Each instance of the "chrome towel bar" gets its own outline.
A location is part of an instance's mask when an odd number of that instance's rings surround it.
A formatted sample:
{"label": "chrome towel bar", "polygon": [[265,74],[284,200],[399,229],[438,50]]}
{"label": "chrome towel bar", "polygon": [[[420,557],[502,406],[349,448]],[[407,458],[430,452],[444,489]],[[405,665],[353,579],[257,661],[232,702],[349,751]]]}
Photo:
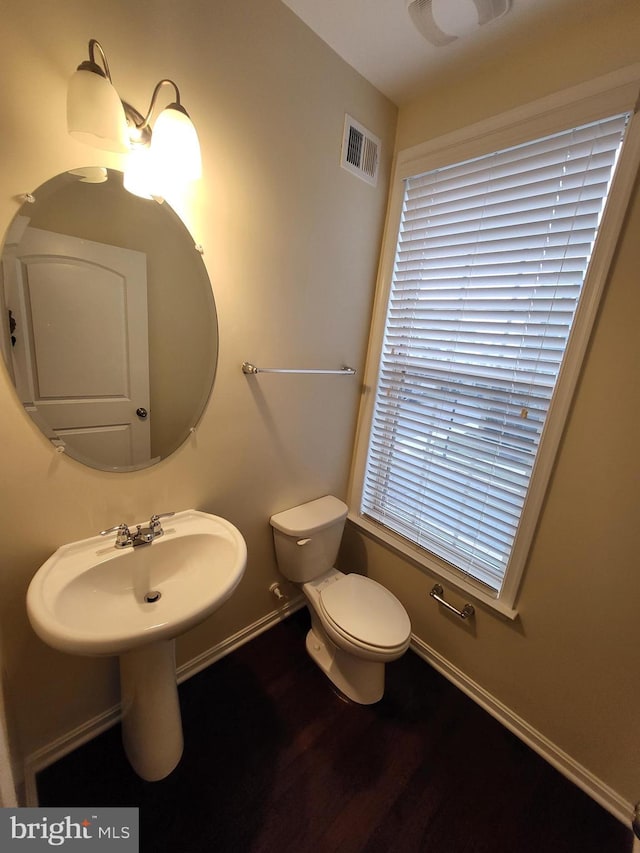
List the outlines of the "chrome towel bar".
{"label": "chrome towel bar", "polygon": [[444,592],[443,587],[439,584],[435,584],[430,593],[430,597],[434,598],[437,602],[462,619],[466,619],[473,616],[475,612],[474,607],[467,603],[460,611],[444,599]]}
{"label": "chrome towel bar", "polygon": [[335,375],[355,375],[356,369],[346,366],[339,369],[299,369],[277,368],[263,368],[257,367],[249,362],[245,361],[242,365],[242,372],[248,375],[254,375],[260,373],[314,374]]}

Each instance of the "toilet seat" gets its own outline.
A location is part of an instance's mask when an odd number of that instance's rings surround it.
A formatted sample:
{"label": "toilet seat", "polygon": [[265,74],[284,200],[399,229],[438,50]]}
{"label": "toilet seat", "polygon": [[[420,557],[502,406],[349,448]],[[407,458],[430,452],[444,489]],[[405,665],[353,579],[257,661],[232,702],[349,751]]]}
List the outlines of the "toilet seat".
{"label": "toilet seat", "polygon": [[403,606],[391,592],[375,581],[361,575],[348,574],[327,585],[319,591],[318,604],[322,615],[336,632],[347,641],[365,650],[393,653],[405,650],[409,642],[411,627],[409,618]]}

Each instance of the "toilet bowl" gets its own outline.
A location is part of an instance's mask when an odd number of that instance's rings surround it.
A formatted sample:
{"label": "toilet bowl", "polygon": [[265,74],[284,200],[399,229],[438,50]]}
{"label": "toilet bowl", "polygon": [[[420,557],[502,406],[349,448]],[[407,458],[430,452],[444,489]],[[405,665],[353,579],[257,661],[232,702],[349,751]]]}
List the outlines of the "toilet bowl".
{"label": "toilet bowl", "polygon": [[311,628],[306,637],[306,648],[312,658],[340,691],[350,699],[361,704],[371,704],[380,700],[384,693],[385,664],[400,657],[409,647],[411,628],[409,618],[403,606],[391,592],[375,581],[355,573],[344,574],[333,567],[340,544],[348,507],[334,496],[327,496],[271,516],[278,567],[284,576],[300,586],[306,598],[311,617]]}

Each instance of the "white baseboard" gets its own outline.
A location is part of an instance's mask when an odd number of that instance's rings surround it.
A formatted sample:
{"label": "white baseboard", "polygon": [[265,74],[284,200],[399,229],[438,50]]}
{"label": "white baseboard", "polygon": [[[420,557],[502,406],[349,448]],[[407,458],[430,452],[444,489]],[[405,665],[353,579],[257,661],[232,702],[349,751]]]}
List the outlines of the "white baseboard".
{"label": "white baseboard", "polygon": [[412,635],[410,648],[424,660],[496,719],[567,778],[630,829],[633,811],[633,807],[608,786],[511,710],[416,636]]}
{"label": "white baseboard", "polygon": [[[120,703],[94,717],[27,756],[24,762],[24,778],[25,806],[30,807],[38,807],[36,779],[37,773],[119,722],[121,715]],[[298,596],[235,634],[178,667],[176,675],[178,683],[181,683],[264,632],[305,605],[303,596]]]}
{"label": "white baseboard", "polygon": [[177,682],[181,683],[251,640],[255,638],[305,605],[304,597],[300,595],[289,601],[285,604],[218,644],[178,667],[177,672]]}

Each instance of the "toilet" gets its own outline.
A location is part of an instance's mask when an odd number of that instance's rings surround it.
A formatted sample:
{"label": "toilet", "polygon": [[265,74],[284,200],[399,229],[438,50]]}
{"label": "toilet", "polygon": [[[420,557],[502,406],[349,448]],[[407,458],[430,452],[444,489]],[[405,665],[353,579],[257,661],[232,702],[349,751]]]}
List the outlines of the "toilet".
{"label": "toilet", "polygon": [[371,704],[380,700],[384,694],[385,664],[400,657],[409,647],[411,629],[410,620],[403,606],[391,592],[377,582],[358,574],[344,574],[334,568],[348,510],[348,506],[335,497],[329,495],[272,515],[270,521],[273,531],[278,568],[285,578],[301,586],[310,610],[311,626],[306,639],[306,648],[312,658],[341,692],[356,703]]}

